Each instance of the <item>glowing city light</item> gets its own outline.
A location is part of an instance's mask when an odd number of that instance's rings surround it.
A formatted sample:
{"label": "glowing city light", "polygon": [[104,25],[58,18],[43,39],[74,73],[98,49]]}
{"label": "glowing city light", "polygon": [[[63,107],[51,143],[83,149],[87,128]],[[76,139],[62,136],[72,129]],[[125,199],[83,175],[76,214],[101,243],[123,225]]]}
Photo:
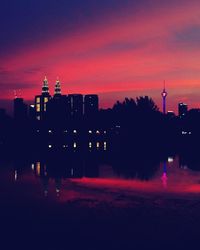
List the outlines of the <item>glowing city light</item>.
{"label": "glowing city light", "polygon": [[33,164],[31,164],[31,168],[34,172],[34,168],[36,166]]}
{"label": "glowing city light", "polygon": [[36,173],[39,177],[40,176],[41,168],[40,162],[37,162],[36,165]]}
{"label": "glowing city light", "polygon": [[168,163],[172,163],[174,161],[173,157],[168,157]]}
{"label": "glowing city light", "polygon": [[14,180],[17,181],[18,176],[17,171],[18,170],[15,170],[14,175]]}

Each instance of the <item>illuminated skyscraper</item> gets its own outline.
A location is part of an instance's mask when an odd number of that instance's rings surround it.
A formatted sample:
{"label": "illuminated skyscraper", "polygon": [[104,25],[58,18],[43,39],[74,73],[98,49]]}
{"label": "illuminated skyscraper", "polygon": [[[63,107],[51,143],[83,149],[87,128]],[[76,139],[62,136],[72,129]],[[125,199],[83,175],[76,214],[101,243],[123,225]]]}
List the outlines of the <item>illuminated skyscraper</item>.
{"label": "illuminated skyscraper", "polygon": [[67,107],[68,103],[68,99],[66,95],[62,95],[61,92],[61,88],[60,81],[57,79],[55,84],[54,95],[49,101],[47,105],[47,115],[49,122],[50,120],[52,124],[53,122],[53,126],[57,124],[57,125],[63,123],[67,117],[67,111],[68,111]]}
{"label": "illuminated skyscraper", "polygon": [[42,91],[42,95],[49,95],[49,92],[48,81],[45,75],[45,78],[43,82]]}
{"label": "illuminated skyscraper", "polygon": [[55,86],[54,97],[58,97],[61,96],[61,88],[60,81],[57,79]]}
{"label": "illuminated skyscraper", "polygon": [[42,94],[40,95],[35,96],[35,109],[36,119],[38,120],[42,120],[44,117],[47,110],[47,104],[51,97],[49,93],[48,81],[45,75],[45,78],[43,82],[42,90]]}
{"label": "illuminated skyscraper", "polygon": [[167,93],[165,89],[165,83],[164,81],[164,86],[163,90],[161,94],[162,98],[163,112],[163,114],[166,114],[166,101]]}

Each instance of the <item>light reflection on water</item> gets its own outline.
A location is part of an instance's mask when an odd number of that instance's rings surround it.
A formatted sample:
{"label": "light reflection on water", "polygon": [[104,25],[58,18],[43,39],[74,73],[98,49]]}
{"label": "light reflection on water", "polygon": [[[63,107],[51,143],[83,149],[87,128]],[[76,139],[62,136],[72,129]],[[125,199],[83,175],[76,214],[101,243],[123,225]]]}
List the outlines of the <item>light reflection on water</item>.
{"label": "light reflection on water", "polygon": [[23,193],[33,197],[43,197],[58,198],[62,201],[67,201],[72,199],[87,198],[93,198],[98,196],[98,199],[104,199],[109,198],[109,192],[117,194],[121,193],[126,194],[136,193],[140,192],[148,194],[179,194],[177,195],[200,194],[200,171],[196,171],[189,168],[178,156],[174,157],[169,156],[166,161],[159,163],[157,167],[153,168],[152,171],[148,172],[149,176],[144,175],[145,170],[143,168],[141,176],[140,168],[136,168],[136,170],[132,171],[121,168],[120,170],[110,164],[103,164],[96,161],[87,162],[80,159],[70,162],[60,161],[58,165],[53,162],[34,161],[30,163],[14,162],[11,164],[3,164],[0,169],[0,175],[1,185],[3,185],[11,192],[19,195]]}

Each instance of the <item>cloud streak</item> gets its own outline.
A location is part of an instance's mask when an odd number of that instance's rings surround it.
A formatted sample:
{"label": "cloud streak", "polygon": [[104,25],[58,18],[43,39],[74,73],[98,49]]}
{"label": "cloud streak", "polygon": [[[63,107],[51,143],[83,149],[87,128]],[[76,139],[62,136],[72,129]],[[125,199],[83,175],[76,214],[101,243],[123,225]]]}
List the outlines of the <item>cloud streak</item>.
{"label": "cloud streak", "polygon": [[[150,94],[159,101],[163,79],[167,81],[168,92],[174,99],[170,101],[174,105],[169,107],[175,109],[175,102],[178,98],[174,96],[174,89],[179,93],[184,87],[184,95],[191,98],[191,105],[193,95],[199,87],[200,73],[199,65],[200,52],[199,48],[200,14],[200,3],[196,1],[182,1],[182,6],[178,0],[165,3],[145,0],[141,1],[124,1],[123,5],[121,1],[94,1],[87,1],[85,6],[80,3],[77,8],[71,6],[72,12],[65,15],[61,11],[61,15],[56,18],[56,23],[62,24],[62,28],[52,25],[48,32],[48,36],[41,37],[39,33],[37,38],[21,46],[16,46],[14,54],[5,50],[0,60],[3,69],[0,72],[3,83],[7,83],[9,87],[24,87],[24,97],[29,100],[35,94],[40,92],[42,79],[46,74],[53,85],[57,76],[61,78],[63,92],[68,93],[76,92],[89,93],[101,93],[103,106],[111,105],[108,96],[113,100],[111,93],[118,93],[118,100],[133,93]],[[72,20],[66,27],[65,20]],[[195,95],[193,104],[198,105]],[[46,21],[41,19],[41,28]],[[49,12],[43,16],[48,19]],[[7,97],[1,94],[0,98]],[[49,2],[54,6],[53,0]],[[61,6],[66,7],[61,1]],[[30,21],[30,27],[34,24]],[[56,5],[57,11],[60,7]]]}

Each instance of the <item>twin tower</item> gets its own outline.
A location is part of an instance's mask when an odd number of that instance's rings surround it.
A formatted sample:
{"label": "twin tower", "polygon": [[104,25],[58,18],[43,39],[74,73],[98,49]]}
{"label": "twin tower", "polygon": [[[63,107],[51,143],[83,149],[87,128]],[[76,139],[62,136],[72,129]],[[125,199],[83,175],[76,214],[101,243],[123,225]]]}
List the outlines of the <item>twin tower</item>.
{"label": "twin tower", "polygon": [[[46,75],[43,81],[42,91],[42,95],[47,95],[48,97],[49,93],[48,80],[47,81]],[[61,95],[61,87],[60,82],[57,78],[55,85],[54,96],[57,95]]]}
{"label": "twin tower", "polygon": [[98,112],[99,108],[99,100],[98,95],[94,94],[87,95],[83,96],[82,94],[71,94],[65,95],[61,94],[61,85],[59,80],[57,78],[55,85],[54,94],[52,97],[49,92],[48,81],[46,76],[43,81],[42,91],[41,95],[35,96],[35,114],[36,120],[43,120],[47,117],[51,117],[52,119],[59,118],[69,117],[74,118],[81,118],[83,115],[92,117]]}

